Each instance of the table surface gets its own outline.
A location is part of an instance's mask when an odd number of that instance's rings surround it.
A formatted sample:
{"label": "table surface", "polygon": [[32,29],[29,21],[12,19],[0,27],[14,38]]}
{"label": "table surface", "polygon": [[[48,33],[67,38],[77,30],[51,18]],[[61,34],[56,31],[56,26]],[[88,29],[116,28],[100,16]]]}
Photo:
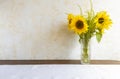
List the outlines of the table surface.
{"label": "table surface", "polygon": [[[120,65],[119,67],[120,61],[112,60],[92,60],[91,63],[93,65],[80,65],[80,60],[0,60],[0,78],[3,79],[119,79],[120,75]],[[114,64],[119,64],[117,65],[113,65]],[[102,64],[106,64],[105,65],[101,65]],[[99,65],[97,64],[101,64]],[[110,65],[111,63],[112,65]]]}
{"label": "table surface", "polygon": [[[80,60],[0,60],[0,65],[29,65],[27,64],[31,65],[34,64],[32,65],[39,64],[80,64]],[[89,64],[107,64],[105,65],[110,64],[120,64],[120,61],[114,60],[91,60],[91,63]]]}
{"label": "table surface", "polygon": [[69,64],[64,64],[60,65],[62,64],[53,65],[49,64],[50,65],[46,64],[42,64],[44,65],[0,65],[0,79],[120,79],[120,66],[118,65],[76,65],[72,64],[68,65]]}

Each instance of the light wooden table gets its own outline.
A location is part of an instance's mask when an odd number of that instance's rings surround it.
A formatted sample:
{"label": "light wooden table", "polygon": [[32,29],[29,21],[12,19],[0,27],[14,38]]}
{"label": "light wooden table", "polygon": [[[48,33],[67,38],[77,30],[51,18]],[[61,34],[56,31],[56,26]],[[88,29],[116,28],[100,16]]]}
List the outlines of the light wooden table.
{"label": "light wooden table", "polygon": [[[38,64],[36,65],[41,64],[80,64],[80,60],[0,60],[0,65],[33,65]],[[91,60],[91,63],[89,64],[96,64],[94,65],[100,64],[104,64],[102,65],[106,64],[104,65],[113,64],[118,64],[119,66],[120,62],[120,61],[112,60]]]}

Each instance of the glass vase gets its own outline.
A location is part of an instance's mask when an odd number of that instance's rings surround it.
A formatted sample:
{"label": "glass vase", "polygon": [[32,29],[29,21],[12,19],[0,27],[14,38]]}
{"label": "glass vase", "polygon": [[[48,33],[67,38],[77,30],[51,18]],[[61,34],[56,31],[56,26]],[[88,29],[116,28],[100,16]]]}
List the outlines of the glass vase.
{"label": "glass vase", "polygon": [[90,40],[92,39],[81,39],[81,64],[90,64]]}

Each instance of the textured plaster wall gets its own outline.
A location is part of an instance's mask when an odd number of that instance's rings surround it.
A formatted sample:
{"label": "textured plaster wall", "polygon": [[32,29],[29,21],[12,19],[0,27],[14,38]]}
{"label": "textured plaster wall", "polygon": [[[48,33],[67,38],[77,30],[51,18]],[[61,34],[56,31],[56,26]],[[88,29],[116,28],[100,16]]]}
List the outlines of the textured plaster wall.
{"label": "textured plaster wall", "polygon": [[[72,32],[67,30],[67,19],[66,21],[67,15],[65,14],[70,13],[79,14],[79,9],[77,5],[81,5],[81,6],[84,10],[82,11],[89,9],[89,0],[0,0],[0,59],[79,59],[80,57],[80,45],[78,41],[79,37]],[[95,6],[95,11],[107,10],[110,14],[112,19],[113,19],[114,23],[110,30],[105,33],[102,40],[100,44],[99,45],[96,41],[94,37],[92,41],[92,46],[91,53],[92,59],[115,59],[120,60],[120,23],[120,17],[119,0],[93,0],[94,8]]]}

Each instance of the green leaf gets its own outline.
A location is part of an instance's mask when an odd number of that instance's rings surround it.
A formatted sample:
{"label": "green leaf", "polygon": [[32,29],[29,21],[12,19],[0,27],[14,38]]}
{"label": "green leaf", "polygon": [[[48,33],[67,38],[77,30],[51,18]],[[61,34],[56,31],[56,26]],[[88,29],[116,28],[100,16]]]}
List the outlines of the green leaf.
{"label": "green leaf", "polygon": [[103,35],[99,32],[96,33],[96,38],[98,42],[98,44],[101,40],[102,36]]}

